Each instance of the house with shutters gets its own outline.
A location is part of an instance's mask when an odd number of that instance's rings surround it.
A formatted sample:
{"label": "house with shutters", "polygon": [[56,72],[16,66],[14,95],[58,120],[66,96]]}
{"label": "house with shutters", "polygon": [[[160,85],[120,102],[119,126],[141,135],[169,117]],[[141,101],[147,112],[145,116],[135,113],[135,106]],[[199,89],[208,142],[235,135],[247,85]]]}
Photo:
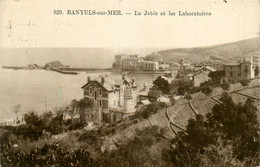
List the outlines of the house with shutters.
{"label": "house with shutters", "polygon": [[126,75],[120,76],[114,76],[104,75],[106,76],[101,76],[91,79],[89,76],[87,82],[82,88],[84,92],[84,99],[93,101],[94,106],[91,113],[88,114],[88,118],[94,122],[102,122],[100,121],[109,122],[113,122],[119,120],[126,115],[130,115],[135,112],[135,108],[137,96],[137,85],[134,79],[129,79]]}
{"label": "house with shutters", "polygon": [[253,62],[253,58],[251,55],[250,60],[251,61],[246,61],[245,57],[242,61],[238,62],[233,62],[225,64],[224,69],[225,67],[225,77],[223,81],[223,83],[235,83],[241,81],[241,80],[252,79],[255,77],[255,66]]}

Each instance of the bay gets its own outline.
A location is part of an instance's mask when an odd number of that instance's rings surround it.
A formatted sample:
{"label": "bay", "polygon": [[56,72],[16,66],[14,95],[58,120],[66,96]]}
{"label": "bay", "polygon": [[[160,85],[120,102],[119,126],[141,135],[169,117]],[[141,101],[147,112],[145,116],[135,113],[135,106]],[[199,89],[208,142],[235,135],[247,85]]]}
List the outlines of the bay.
{"label": "bay", "polygon": [[[20,104],[21,106],[21,111],[19,111],[18,116],[19,117],[23,116],[26,112],[33,111],[39,114],[43,113],[45,111],[53,111],[58,108],[69,104],[71,100],[75,99],[79,99],[83,98],[83,92],[81,88],[87,81],[87,76],[95,76],[103,74],[101,73],[90,73],[82,72],[77,75],[66,75],[58,73],[53,71],[39,70],[20,70],[2,69],[1,67],[0,72],[0,122],[11,121],[15,118],[15,114],[12,110],[13,106]],[[157,74],[128,74],[129,78],[135,78],[135,79],[139,86],[143,86],[144,83],[151,84],[154,79],[159,75]],[[111,73],[111,75],[121,75],[118,73]]]}

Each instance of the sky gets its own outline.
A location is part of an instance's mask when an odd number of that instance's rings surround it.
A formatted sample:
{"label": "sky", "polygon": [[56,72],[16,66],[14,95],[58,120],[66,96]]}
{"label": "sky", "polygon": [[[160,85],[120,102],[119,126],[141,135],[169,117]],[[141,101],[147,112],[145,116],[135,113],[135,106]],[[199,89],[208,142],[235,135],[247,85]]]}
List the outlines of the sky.
{"label": "sky", "polygon": [[[81,66],[102,64],[109,64],[113,59],[113,55],[119,53],[138,54],[144,56],[154,51],[166,48],[183,48],[207,46],[215,45],[232,42],[255,37],[259,37],[260,18],[259,0],[227,0],[227,4],[221,0],[215,1],[180,1],[144,0],[142,1],[132,0],[45,0],[0,0],[0,64],[16,65],[23,65],[27,63],[44,63],[49,60],[60,59],[69,65],[77,65]],[[63,14],[68,10],[79,10],[77,9],[104,11],[112,9],[121,10],[124,15],[120,16],[108,16],[56,15],[52,14],[54,10],[63,10]],[[174,12],[178,15],[178,11],[199,12],[210,12],[212,16],[200,16],[194,17],[188,16],[143,16],[125,15],[125,13],[134,13],[134,11],[144,12],[145,10],[153,12]],[[97,63],[91,63],[93,58]]]}
{"label": "sky", "polygon": [[[259,36],[259,0],[240,1],[228,0],[228,4],[221,1],[198,1],[194,2],[190,1],[135,1],[119,0],[121,1],[95,0],[24,0],[0,0],[0,17],[1,21],[0,42],[0,47],[98,47],[121,48],[134,48],[171,47],[175,48],[184,47],[192,47],[213,45],[235,41],[249,38]],[[105,11],[111,9],[116,9],[120,10],[124,13],[138,11],[155,11],[159,12],[164,11],[172,11],[178,13],[178,11],[207,12],[211,12],[211,16],[198,17],[166,16],[130,16],[126,15],[120,16],[88,16],[53,15],[54,9],[61,9],[66,14],[66,10],[83,9],[87,9],[101,11]]]}

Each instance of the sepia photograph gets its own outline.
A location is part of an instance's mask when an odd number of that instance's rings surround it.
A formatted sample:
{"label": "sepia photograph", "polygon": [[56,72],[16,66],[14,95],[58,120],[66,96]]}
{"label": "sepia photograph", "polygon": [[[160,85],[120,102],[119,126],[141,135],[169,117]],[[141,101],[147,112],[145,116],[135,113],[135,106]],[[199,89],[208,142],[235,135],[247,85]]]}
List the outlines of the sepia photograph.
{"label": "sepia photograph", "polygon": [[0,0],[0,167],[208,167],[253,167],[260,166],[260,10],[260,1],[254,0],[181,1],[151,0],[97,0]]}

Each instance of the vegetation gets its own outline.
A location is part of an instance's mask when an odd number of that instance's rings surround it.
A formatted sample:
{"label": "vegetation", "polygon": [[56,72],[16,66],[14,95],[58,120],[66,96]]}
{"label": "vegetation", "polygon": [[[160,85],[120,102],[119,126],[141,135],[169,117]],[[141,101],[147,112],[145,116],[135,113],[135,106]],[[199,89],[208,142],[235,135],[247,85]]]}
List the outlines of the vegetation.
{"label": "vegetation", "polygon": [[221,79],[225,77],[225,71],[223,70],[220,71],[210,72],[208,76],[211,78],[212,82],[216,84],[220,84],[221,83]]}
{"label": "vegetation", "polygon": [[167,80],[166,80],[160,76],[156,78],[153,82],[154,87],[158,88],[158,90],[159,90],[165,94],[168,94],[170,90],[170,86]]}
{"label": "vegetation", "polygon": [[245,80],[241,80],[240,83],[244,86],[249,86],[247,85],[251,82],[250,81],[249,79],[243,79]]}
{"label": "vegetation", "polygon": [[91,166],[93,161],[91,158],[89,153],[83,148],[75,149],[74,151],[70,152],[66,147],[62,146],[59,145],[59,143],[51,144],[46,144],[42,147],[41,148],[37,147],[34,147],[30,152],[16,151],[10,151],[10,150],[13,146],[10,142],[7,136],[4,135],[1,142],[1,150],[0,154],[1,158],[1,166],[19,166],[24,167],[41,166],[45,166],[72,167],[70,166],[86,167]]}
{"label": "vegetation", "polygon": [[[220,99],[221,103],[215,105],[207,115],[197,115],[195,119],[190,119],[185,131],[179,131],[173,140],[166,137],[166,127],[153,126],[134,128],[132,127],[130,138],[125,138],[120,141],[115,140],[123,132],[134,124],[138,125],[139,121],[145,122],[152,115],[157,113],[162,109],[166,107],[166,103],[158,102],[156,99],[167,92],[168,93],[174,89],[188,99],[192,99],[190,93],[197,91],[201,91],[206,94],[210,94],[212,90],[212,81],[202,83],[199,88],[193,87],[190,82],[179,80],[167,85],[165,79],[158,77],[154,82],[154,86],[149,92],[149,97],[152,103],[148,105],[142,110],[137,112],[127,120],[110,124],[102,124],[90,130],[83,130],[73,131],[77,129],[82,129],[85,125],[86,111],[93,106],[93,102],[84,99],[78,100],[74,99],[68,107],[57,110],[55,117],[51,111],[39,116],[32,111],[24,115],[25,125],[21,125],[16,127],[4,127],[0,128],[1,148],[0,154],[1,160],[0,166],[87,166],[91,167],[114,166],[122,167],[129,166],[163,166],[168,167],[205,166],[255,166],[259,165],[260,159],[260,149],[259,124],[257,110],[253,105],[253,101],[249,99],[243,104],[235,104],[231,97],[226,93],[222,94]],[[63,120],[63,113],[67,112],[71,118],[68,122]],[[73,119],[76,114],[80,114],[80,122],[74,122]],[[55,137],[61,135],[67,134],[62,140],[54,140]],[[51,139],[44,137],[47,133],[54,135]],[[22,149],[17,147],[18,144],[23,146]],[[173,105],[175,101],[173,97],[171,101]],[[111,147],[109,141],[114,141]],[[104,145],[110,149],[103,149]],[[128,135],[121,135],[124,137]]]}
{"label": "vegetation", "polygon": [[231,86],[227,83],[223,84],[221,84],[221,88],[225,90],[228,90],[230,87]]}
{"label": "vegetation", "polygon": [[160,110],[166,107],[166,104],[161,102],[154,102],[150,104],[141,111],[137,111],[132,117],[133,118],[137,118],[143,120],[141,119],[146,119],[150,117],[152,115],[156,113]]}
{"label": "vegetation", "polygon": [[18,113],[21,109],[21,105],[19,104],[17,105],[15,105],[12,109],[12,110],[16,115],[16,123],[19,123],[17,122],[18,120]]}
{"label": "vegetation", "polygon": [[216,62],[214,63],[224,62],[231,59],[235,59],[233,55],[235,55],[240,58],[243,57],[250,55],[248,54],[254,55],[259,54],[260,51],[259,46],[259,38],[252,38],[254,39],[250,39],[231,43],[221,45],[206,47],[188,48],[172,49],[164,50],[156,52],[156,54],[147,55],[146,58],[150,59],[151,60],[155,59],[156,60],[160,60],[167,62],[175,61],[176,62],[181,59],[190,59],[195,63],[199,63],[207,61],[212,63]]}
{"label": "vegetation", "polygon": [[82,123],[86,123],[86,109],[91,109],[93,106],[93,101],[85,99],[81,99],[78,103],[79,112],[80,116],[80,122]]}
{"label": "vegetation", "polygon": [[71,123],[73,123],[73,119],[75,115],[79,112],[79,107],[78,103],[80,103],[75,99],[73,99],[70,104],[69,108],[67,109],[68,113],[68,114],[71,118]]}
{"label": "vegetation", "polygon": [[171,83],[170,88],[171,90],[169,91],[173,94],[181,95],[185,95],[185,93],[189,93],[190,94],[196,91],[196,88],[195,88],[190,80],[182,79],[178,80],[175,80],[175,81]]}
{"label": "vegetation", "polygon": [[252,100],[248,99],[243,106],[241,103],[236,105],[228,94],[224,93],[221,98],[222,104],[215,105],[211,112],[205,118],[199,114],[196,119],[189,120],[186,133],[179,132],[177,137],[172,142],[173,147],[167,150],[164,156],[166,161],[173,166],[196,166],[257,166],[259,162],[259,146],[260,139],[258,134],[259,132],[259,123],[257,119],[257,110],[252,104]]}
{"label": "vegetation", "polygon": [[136,135],[137,136],[132,139],[128,139],[125,143],[118,145],[116,150],[110,152],[106,152],[100,156],[97,160],[95,165],[98,166],[114,167],[117,166],[117,167],[134,166],[140,167],[147,166],[159,166],[163,163],[160,160],[160,153],[155,152],[152,148],[155,144],[166,141],[166,140],[162,137],[165,132],[165,130],[157,126],[152,126],[154,127],[149,127],[145,128],[142,130],[137,130],[135,131]]}
{"label": "vegetation", "polygon": [[160,89],[156,87],[154,87],[150,89],[148,93],[148,97],[150,102],[156,102],[158,98],[162,95],[163,95],[162,91],[158,90]]}

